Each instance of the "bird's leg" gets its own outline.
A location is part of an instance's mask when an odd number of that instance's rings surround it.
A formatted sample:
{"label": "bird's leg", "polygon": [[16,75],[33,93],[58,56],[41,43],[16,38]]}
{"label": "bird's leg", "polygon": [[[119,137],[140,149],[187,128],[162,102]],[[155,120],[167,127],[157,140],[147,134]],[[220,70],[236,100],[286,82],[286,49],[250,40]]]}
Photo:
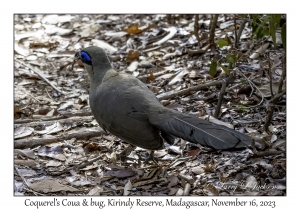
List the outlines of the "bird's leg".
{"label": "bird's leg", "polygon": [[130,144],[119,154],[117,154],[117,158],[121,160],[123,163],[125,159],[136,147],[136,146]]}
{"label": "bird's leg", "polygon": [[154,151],[152,151],[154,150],[150,151],[149,156],[146,161],[147,162],[149,162],[149,160],[152,160],[154,164],[158,165],[158,163],[155,159],[154,155]]}

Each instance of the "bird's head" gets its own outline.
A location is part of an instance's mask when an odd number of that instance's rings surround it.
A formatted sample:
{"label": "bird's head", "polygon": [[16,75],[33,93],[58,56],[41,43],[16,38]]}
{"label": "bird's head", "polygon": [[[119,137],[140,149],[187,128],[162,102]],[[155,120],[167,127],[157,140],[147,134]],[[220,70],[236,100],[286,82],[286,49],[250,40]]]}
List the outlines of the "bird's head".
{"label": "bird's head", "polygon": [[72,66],[72,70],[76,60],[77,61],[79,59],[83,62],[85,70],[87,71],[89,75],[91,80],[98,79],[96,80],[102,79],[104,75],[108,70],[112,68],[110,61],[107,55],[104,50],[99,47],[93,46],[91,46],[83,49],[75,54],[74,61]]}

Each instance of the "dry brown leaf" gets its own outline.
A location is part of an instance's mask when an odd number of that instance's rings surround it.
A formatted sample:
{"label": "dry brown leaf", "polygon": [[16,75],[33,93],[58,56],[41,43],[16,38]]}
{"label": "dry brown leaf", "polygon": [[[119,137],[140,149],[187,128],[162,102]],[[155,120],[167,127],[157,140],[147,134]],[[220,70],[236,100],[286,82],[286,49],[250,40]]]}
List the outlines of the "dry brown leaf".
{"label": "dry brown leaf", "polygon": [[149,79],[149,80],[154,81],[155,79],[155,77],[152,72],[150,72]]}
{"label": "dry brown leaf", "polygon": [[15,127],[14,134],[14,138],[16,139],[25,137],[31,135],[33,133],[34,129],[30,127],[21,126],[16,128]]}
{"label": "dry brown leaf", "polygon": [[197,150],[192,150],[188,152],[188,156],[197,156],[200,152],[202,150],[199,149],[195,149]]}
{"label": "dry brown leaf", "polygon": [[118,170],[112,170],[105,172],[105,176],[111,176],[119,178],[125,178],[133,176],[137,174],[137,172],[132,169],[128,168],[124,168],[126,169]]}
{"label": "dry brown leaf", "polygon": [[177,185],[179,181],[179,180],[177,176],[172,175],[168,177],[167,180],[169,181],[168,188],[170,188]]}
{"label": "dry brown leaf", "polygon": [[170,190],[168,194],[170,197],[170,195],[174,195],[176,192],[177,194],[178,188],[170,188]]}
{"label": "dry brown leaf", "polygon": [[132,34],[136,35],[141,33],[145,30],[141,30],[138,28],[138,24],[135,24],[128,27],[128,28],[124,30],[126,32],[130,34]]}
{"label": "dry brown leaf", "polygon": [[127,55],[126,60],[126,62],[131,62],[135,60],[139,60],[138,59],[140,55],[141,54],[137,51],[130,50]]}
{"label": "dry brown leaf", "polygon": [[40,168],[40,167],[39,163],[33,160],[20,160],[16,159],[15,161],[14,159],[14,164],[16,165],[20,165],[27,166],[33,168]]}
{"label": "dry brown leaf", "polygon": [[29,187],[35,191],[45,193],[54,192],[69,191],[74,192],[79,191],[79,190],[73,187],[61,184],[59,181],[60,180],[56,180],[49,178],[45,178],[47,179],[37,181],[29,184]]}
{"label": "dry brown leaf", "polygon": [[28,157],[32,159],[35,159],[36,157],[33,150],[27,149],[22,150],[18,149],[15,149],[14,152],[15,153],[19,154],[23,156]]}
{"label": "dry brown leaf", "polygon": [[38,153],[39,156],[44,156],[49,157],[60,160],[61,161],[65,161],[66,159],[66,157],[62,154],[63,152],[62,148],[59,146],[51,147],[45,146],[43,146],[39,148]]}
{"label": "dry brown leaf", "polygon": [[59,132],[63,130],[63,127],[60,122],[57,122],[52,125],[45,127],[45,129],[41,131],[35,131],[35,133],[43,135],[44,134],[53,134]]}

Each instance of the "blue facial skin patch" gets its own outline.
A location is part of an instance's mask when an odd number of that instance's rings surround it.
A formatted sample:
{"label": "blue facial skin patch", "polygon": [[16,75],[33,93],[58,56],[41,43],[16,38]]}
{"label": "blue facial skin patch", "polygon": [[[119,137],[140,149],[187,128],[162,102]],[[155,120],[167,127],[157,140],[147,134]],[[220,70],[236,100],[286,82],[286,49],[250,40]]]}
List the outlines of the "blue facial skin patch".
{"label": "blue facial skin patch", "polygon": [[83,51],[81,51],[80,54],[80,58],[82,61],[83,62],[91,65],[92,61],[91,63],[91,58],[88,53],[87,53]]}

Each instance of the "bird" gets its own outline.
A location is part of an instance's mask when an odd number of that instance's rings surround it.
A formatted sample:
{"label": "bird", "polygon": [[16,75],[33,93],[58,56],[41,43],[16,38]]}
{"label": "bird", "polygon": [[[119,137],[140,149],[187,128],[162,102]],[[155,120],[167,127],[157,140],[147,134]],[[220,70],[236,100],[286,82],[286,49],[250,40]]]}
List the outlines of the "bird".
{"label": "bird", "polygon": [[89,100],[89,105],[94,116],[99,125],[106,131],[108,131],[131,145],[153,151],[163,149],[164,147],[164,141],[171,145],[175,142],[175,138],[181,138],[189,142],[213,148],[217,150],[224,150],[238,148],[245,148],[251,145],[252,141],[250,137],[240,132],[222,125],[217,124],[164,107],[156,97],[154,93],[142,82],[138,79],[131,75],[114,70],[106,53],[101,47],[91,46],[81,50],[75,54],[72,69],[76,60],[81,60],[89,76],[90,81]]}

